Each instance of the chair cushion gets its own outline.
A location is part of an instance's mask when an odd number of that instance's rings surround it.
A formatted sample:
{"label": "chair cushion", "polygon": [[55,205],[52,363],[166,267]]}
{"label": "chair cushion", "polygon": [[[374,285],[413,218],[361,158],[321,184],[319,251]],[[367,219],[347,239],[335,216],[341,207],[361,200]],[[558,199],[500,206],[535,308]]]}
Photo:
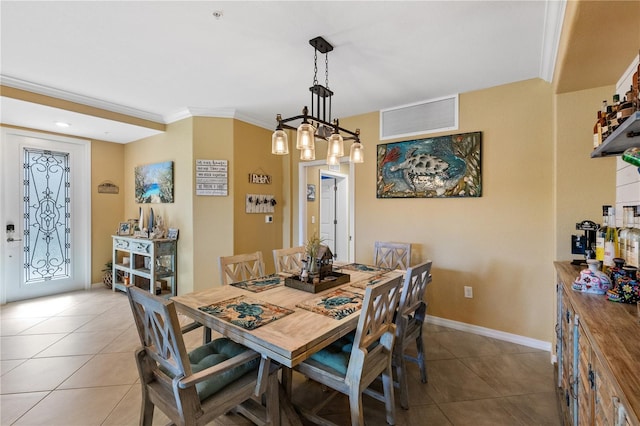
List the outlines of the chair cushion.
{"label": "chair cushion", "polygon": [[[188,354],[192,370],[195,373],[225,361],[245,351],[245,347],[226,338],[219,338],[207,344],[197,348]],[[229,384],[251,371],[255,370],[259,364],[259,358],[233,368],[195,385],[201,401],[211,396],[222,389]]]}
{"label": "chair cushion", "polygon": [[323,365],[331,368],[343,375],[346,375],[346,373],[350,357],[352,344],[353,344],[353,336],[350,341],[346,336],[339,339],[330,345],[311,355],[310,358],[315,361]]}

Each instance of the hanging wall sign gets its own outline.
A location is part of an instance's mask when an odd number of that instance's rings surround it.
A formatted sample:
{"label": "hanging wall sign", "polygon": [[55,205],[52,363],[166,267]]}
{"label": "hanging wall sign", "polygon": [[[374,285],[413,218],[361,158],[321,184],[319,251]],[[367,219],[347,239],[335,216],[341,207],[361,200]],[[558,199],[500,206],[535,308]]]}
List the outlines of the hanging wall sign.
{"label": "hanging wall sign", "polygon": [[254,173],[250,173],[249,176],[249,183],[256,184],[271,184],[271,175]]}
{"label": "hanging wall sign", "polygon": [[212,160],[196,159],[196,180],[196,195],[213,196],[228,196],[228,160]]}

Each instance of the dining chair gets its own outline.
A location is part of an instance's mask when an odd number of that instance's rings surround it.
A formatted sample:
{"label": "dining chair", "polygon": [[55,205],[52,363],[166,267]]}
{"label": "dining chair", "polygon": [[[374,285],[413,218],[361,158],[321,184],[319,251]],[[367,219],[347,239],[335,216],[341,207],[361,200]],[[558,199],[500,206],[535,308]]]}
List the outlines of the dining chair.
{"label": "dining chair", "polygon": [[240,254],[231,256],[219,257],[219,266],[221,277],[221,281],[223,285],[231,283],[243,281],[264,276],[264,271],[265,267],[261,250],[256,252],[248,254]]}
{"label": "dining chair", "polygon": [[[363,391],[385,404],[387,424],[395,424],[394,384],[392,374],[392,356],[396,327],[392,320],[400,299],[401,275],[380,284],[367,286],[358,323],[355,332],[336,341],[315,353],[308,359],[293,368],[310,379],[336,391],[334,395],[340,393],[347,395],[349,399],[351,422],[353,426],[364,425],[362,398]],[[311,410],[301,410],[302,415],[315,422],[322,424],[333,424],[316,414],[334,397],[326,398]],[[378,376],[382,376],[383,394],[366,389]]]}
{"label": "dining chair", "polygon": [[[175,425],[203,425],[230,411],[237,411],[261,425],[280,425],[279,401],[278,367],[266,357],[226,338],[220,338],[187,353],[179,324],[174,302],[151,294],[132,285],[126,289],[142,346],[135,353],[142,391],[142,401],[140,425],[151,426],[153,422],[154,407],[158,407]],[[266,407],[257,401],[264,396]]]}
{"label": "dining chair", "polygon": [[[426,313],[427,304],[424,299],[426,288],[431,281],[431,272],[432,261],[429,260],[407,269],[405,276],[396,317],[396,340],[393,350],[392,363],[395,369],[397,382],[400,393],[401,408],[408,409],[408,384],[406,366],[406,360],[416,363],[420,369],[422,383],[427,383],[426,365],[422,331]],[[414,341],[418,350],[416,357],[407,354],[406,349]]]}
{"label": "dining chair", "polygon": [[411,244],[409,243],[376,241],[374,245],[374,264],[377,266],[392,269],[400,269],[405,270],[410,266],[411,260]]}
{"label": "dining chair", "polygon": [[285,272],[299,272],[302,268],[302,261],[305,255],[305,247],[303,246],[280,249],[274,249],[273,254],[275,269],[276,273]]}

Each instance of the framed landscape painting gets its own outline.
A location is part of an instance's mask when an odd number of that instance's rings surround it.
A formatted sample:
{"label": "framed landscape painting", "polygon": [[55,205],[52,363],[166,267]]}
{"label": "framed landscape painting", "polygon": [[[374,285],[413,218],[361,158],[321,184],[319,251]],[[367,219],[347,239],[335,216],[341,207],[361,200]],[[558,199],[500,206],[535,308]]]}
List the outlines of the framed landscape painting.
{"label": "framed landscape painting", "polygon": [[480,197],[482,193],[481,166],[481,131],[461,134],[421,139],[377,145],[377,198],[434,198],[457,197]]}
{"label": "framed landscape painting", "polygon": [[136,203],[173,203],[173,161],[165,162],[139,166],[135,167],[135,199]]}

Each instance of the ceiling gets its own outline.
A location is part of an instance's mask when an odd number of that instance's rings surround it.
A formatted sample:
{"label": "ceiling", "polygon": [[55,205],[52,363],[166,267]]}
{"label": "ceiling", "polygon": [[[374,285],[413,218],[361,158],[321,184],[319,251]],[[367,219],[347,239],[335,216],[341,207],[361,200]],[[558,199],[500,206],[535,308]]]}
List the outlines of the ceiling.
{"label": "ceiling", "polygon": [[[266,128],[274,128],[277,112],[286,117],[299,114],[310,99],[309,88],[313,81],[313,49],[307,42],[320,34],[335,47],[329,55],[329,86],[334,92],[333,117],[343,117],[533,78],[552,80],[565,6],[564,1],[286,1],[228,2],[182,1],[1,1],[1,81],[3,88],[0,120],[6,124],[114,142],[127,143],[162,131],[162,125],[190,116],[234,117]],[[318,57],[318,81],[325,83],[324,55]],[[55,127],[55,120],[72,124],[67,130]],[[39,98],[23,94],[44,94]]]}

